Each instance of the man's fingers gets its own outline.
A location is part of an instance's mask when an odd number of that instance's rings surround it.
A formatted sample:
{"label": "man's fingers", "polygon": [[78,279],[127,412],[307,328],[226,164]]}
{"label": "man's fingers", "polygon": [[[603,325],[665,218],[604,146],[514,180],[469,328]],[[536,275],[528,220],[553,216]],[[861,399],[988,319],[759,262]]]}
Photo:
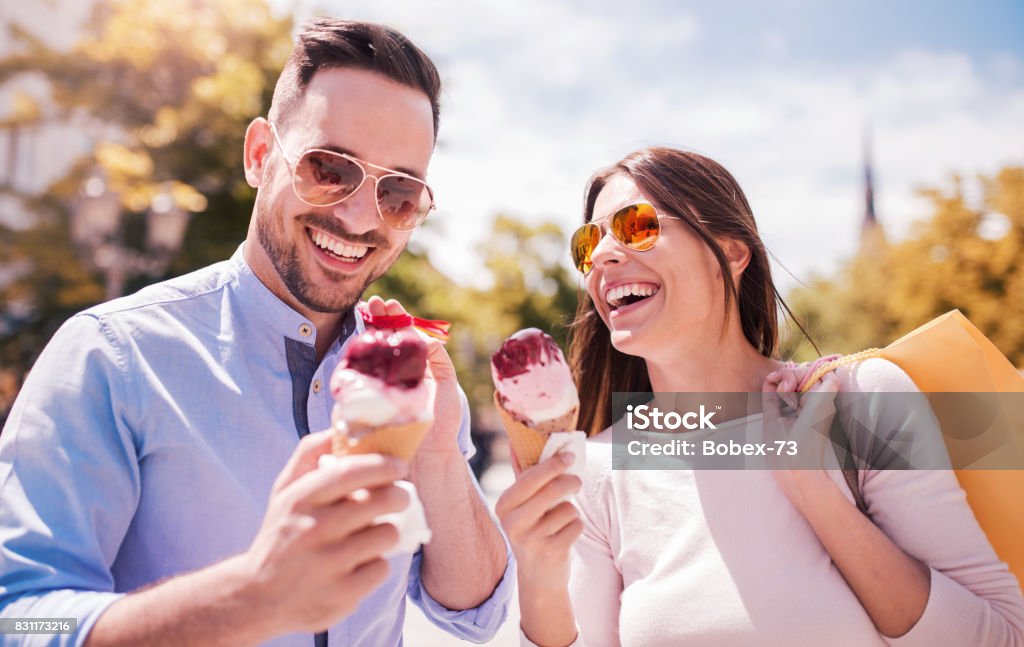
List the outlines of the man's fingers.
{"label": "man's fingers", "polygon": [[384,300],[380,296],[374,295],[367,302],[367,308],[371,315],[375,317],[386,315],[386,308]]}
{"label": "man's fingers", "polygon": [[406,491],[394,484],[370,490],[358,490],[349,498],[338,504],[320,509],[315,515],[319,531],[329,538],[339,539],[372,524],[373,520],[383,515],[402,511],[409,505],[410,497]]}
{"label": "man's fingers", "polygon": [[382,585],[387,579],[390,573],[390,566],[387,560],[382,558],[378,558],[363,563],[346,576],[345,584],[347,590],[351,591],[356,598],[361,600]]}
{"label": "man's fingers", "polygon": [[390,299],[385,302],[386,314],[390,316],[406,315],[407,313],[401,303],[394,299]]}
{"label": "man's fingers", "polygon": [[399,539],[398,530],[391,524],[385,523],[371,526],[358,531],[346,537],[330,550],[330,556],[333,563],[340,569],[346,571],[351,571],[366,563],[379,558],[387,551],[396,545]]}
{"label": "man's fingers", "polygon": [[373,488],[390,484],[399,479],[406,473],[407,467],[405,463],[396,458],[377,454],[342,456],[336,463],[307,473],[297,479],[291,485],[292,495],[306,507],[318,507],[338,501],[356,490]]}
{"label": "man's fingers", "polygon": [[317,469],[320,456],[331,453],[332,430],[326,430],[321,432],[311,433],[302,438],[275,482],[273,490],[278,491],[282,490],[303,475]]}

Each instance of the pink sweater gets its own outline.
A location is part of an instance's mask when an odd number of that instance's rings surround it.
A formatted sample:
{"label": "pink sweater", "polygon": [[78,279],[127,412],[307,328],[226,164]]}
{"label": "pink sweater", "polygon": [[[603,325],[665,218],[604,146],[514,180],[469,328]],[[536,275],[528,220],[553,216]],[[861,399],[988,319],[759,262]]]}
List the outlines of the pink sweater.
{"label": "pink sweater", "polygon": [[[952,471],[861,471],[861,486],[873,522],[909,554],[931,567],[931,591],[923,617],[905,636],[889,640],[879,634],[805,519],[790,503],[769,471],[612,471],[611,466],[611,433],[607,430],[588,441],[586,476],[578,501],[586,528],[574,547],[571,592],[580,633],[577,643],[591,647],[604,645],[653,646],[661,645],[736,646],[870,645],[973,646],[1024,646],[1024,603],[1018,583],[998,559],[978,526]],[[886,360],[870,360],[839,375],[843,391],[917,391],[907,375]],[[841,472],[829,472],[854,504]],[[760,414],[735,422],[741,425],[761,425]]]}

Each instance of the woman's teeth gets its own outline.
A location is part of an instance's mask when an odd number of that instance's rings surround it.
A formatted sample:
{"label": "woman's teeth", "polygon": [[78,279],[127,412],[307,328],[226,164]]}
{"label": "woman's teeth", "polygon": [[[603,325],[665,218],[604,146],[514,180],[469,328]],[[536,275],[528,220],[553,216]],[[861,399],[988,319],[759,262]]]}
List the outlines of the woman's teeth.
{"label": "woman's teeth", "polygon": [[633,283],[618,286],[607,291],[606,296],[606,301],[611,308],[614,309],[651,297],[659,291],[659,286],[651,283]]}

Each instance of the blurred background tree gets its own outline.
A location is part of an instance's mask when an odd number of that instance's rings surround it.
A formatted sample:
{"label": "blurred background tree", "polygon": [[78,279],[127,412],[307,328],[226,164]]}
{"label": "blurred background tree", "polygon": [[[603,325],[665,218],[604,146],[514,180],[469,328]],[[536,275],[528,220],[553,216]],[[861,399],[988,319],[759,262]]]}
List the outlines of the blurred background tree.
{"label": "blurred background tree", "polygon": [[9,183],[0,190],[20,207],[26,221],[16,228],[0,226],[0,257],[10,276],[0,287],[0,366],[19,373],[27,369],[50,336],[69,315],[104,299],[104,280],[88,253],[72,245],[71,213],[89,176],[101,178],[107,194],[116,196],[124,225],[124,245],[142,250],[146,212],[160,198],[174,203],[162,205],[195,213],[180,251],[162,267],[162,276],[137,276],[122,287],[128,292],[167,275],[176,275],[228,256],[244,237],[254,196],[240,172],[242,143],[246,125],[268,105],[273,85],[291,47],[291,18],[275,18],[262,0],[240,0],[163,2],[159,0],[112,0],[97,3],[76,44],[69,51],[55,48],[16,24],[8,24],[14,51],[0,61],[0,84],[16,83],[22,76],[42,77],[48,85],[49,100],[40,103],[22,95],[24,105],[1,126],[24,129],[68,122],[87,134],[93,145],[72,163],[69,172],[40,195],[27,193]]}
{"label": "blurred background tree", "polygon": [[[968,200],[961,178],[954,178],[950,189],[928,188],[920,193],[932,203],[933,215],[915,224],[907,238],[894,244],[871,246],[843,265],[834,278],[818,278],[789,294],[788,301],[824,353],[846,353],[886,344],[935,317],[957,307],[1018,367],[1024,366],[1024,167],[1008,166],[992,177],[980,177],[981,199]],[[808,343],[795,352],[800,360],[814,356]]]}

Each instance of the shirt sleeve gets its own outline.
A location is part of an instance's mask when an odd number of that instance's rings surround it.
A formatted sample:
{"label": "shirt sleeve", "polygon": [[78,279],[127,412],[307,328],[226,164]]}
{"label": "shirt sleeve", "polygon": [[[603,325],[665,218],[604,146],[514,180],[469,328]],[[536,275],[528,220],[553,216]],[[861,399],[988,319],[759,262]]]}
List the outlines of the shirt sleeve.
{"label": "shirt sleeve", "polygon": [[[869,469],[861,471],[862,489],[871,520],[906,553],[928,566],[930,570],[930,593],[923,615],[909,632],[887,642],[897,647],[978,645],[1024,647],[1024,606],[1019,585],[1004,563],[1000,561],[977,522],[953,471],[948,469]],[[876,415],[875,428],[916,435],[913,444],[907,440],[890,444],[894,447],[902,447],[910,465],[934,465],[947,460],[937,424],[924,396],[898,367],[884,360],[873,360],[862,365],[861,381],[887,383],[886,391],[897,391],[899,407],[887,398]],[[939,451],[944,456],[930,456]]]}
{"label": "shirt sleeve", "polygon": [[4,644],[82,645],[95,620],[117,598],[110,568],[136,509],[141,488],[136,448],[126,420],[128,366],[97,318],[80,314],[65,323],[45,349],[28,376],[0,438],[0,617],[77,618],[78,630],[73,635],[4,635]]}
{"label": "shirt sleeve", "polygon": [[[506,619],[515,581],[515,565],[509,544],[492,512],[491,518],[501,534],[506,549],[506,569],[490,597],[475,608],[460,610],[451,610],[433,599],[422,582],[421,571],[423,556],[422,547],[414,554],[410,569],[410,577],[407,593],[409,599],[421,609],[426,617],[435,625],[458,638],[482,644],[491,639]],[[473,446],[470,437],[470,415],[467,399],[460,386],[460,395],[462,402],[462,420],[458,435],[458,444],[463,455],[468,459],[473,454]],[[484,495],[467,462],[465,467],[474,486],[477,496],[486,503]]]}

